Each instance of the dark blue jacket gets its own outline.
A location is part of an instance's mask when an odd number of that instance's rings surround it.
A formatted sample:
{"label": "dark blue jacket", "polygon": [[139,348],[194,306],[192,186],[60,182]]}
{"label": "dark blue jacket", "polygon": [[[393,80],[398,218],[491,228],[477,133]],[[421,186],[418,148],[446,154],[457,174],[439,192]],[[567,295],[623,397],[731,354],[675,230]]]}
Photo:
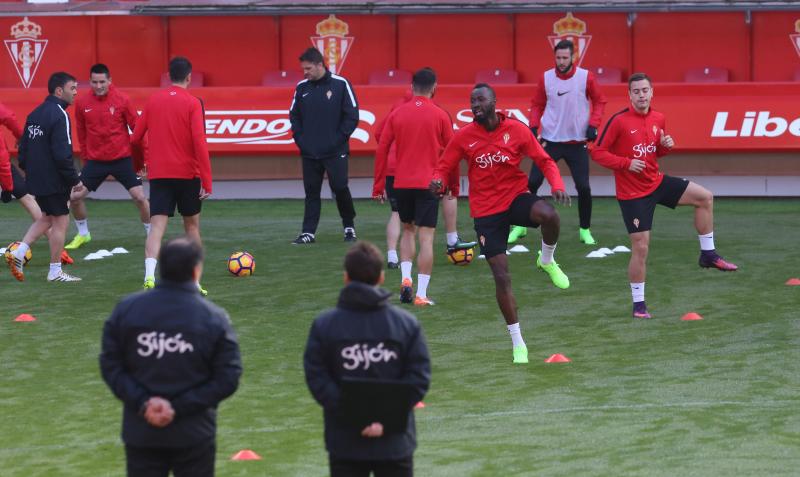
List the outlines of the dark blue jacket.
{"label": "dark blue jacket", "polygon": [[[413,405],[421,400],[429,388],[431,372],[428,350],[420,324],[411,314],[387,303],[391,293],[383,289],[352,281],[341,292],[337,307],[321,314],[312,324],[305,352],[304,363],[307,384],[313,396],[324,409],[325,435],[326,447],[330,455],[338,459],[355,460],[397,460],[411,456],[416,446],[416,438]],[[378,438],[367,438],[360,435],[361,430],[347,425],[338,419],[337,413],[341,392],[339,387],[343,377],[404,381],[413,385],[416,391],[408,405],[408,425],[404,433],[389,434]],[[379,354],[383,359],[366,361],[362,359]],[[362,353],[366,346],[369,352]]]}
{"label": "dark blue jacket", "polygon": [[68,105],[65,101],[50,94],[45,101],[28,115],[19,146],[19,154],[18,158],[20,166],[26,173],[26,184],[30,193],[37,196],[67,193],[79,182],[79,177],[74,165],[71,138],[71,125],[66,109]]}
{"label": "dark blue jacket", "polygon": [[[100,365],[103,378],[111,390],[123,403],[122,439],[127,445],[149,447],[187,447],[214,439],[216,431],[216,406],[236,391],[242,371],[238,342],[226,312],[201,296],[195,283],[177,283],[161,280],[155,289],[128,296],[116,306],[104,327]],[[174,421],[164,428],[150,427],[141,413],[143,404],[152,396],[160,396],[170,401],[175,411]]]}
{"label": "dark blue jacket", "polygon": [[349,154],[349,138],[355,130],[359,120],[359,112],[352,86],[345,78],[326,71],[325,75],[317,81],[303,80],[297,84],[290,111],[291,126],[295,143],[300,151],[302,157],[310,159],[322,159]]}

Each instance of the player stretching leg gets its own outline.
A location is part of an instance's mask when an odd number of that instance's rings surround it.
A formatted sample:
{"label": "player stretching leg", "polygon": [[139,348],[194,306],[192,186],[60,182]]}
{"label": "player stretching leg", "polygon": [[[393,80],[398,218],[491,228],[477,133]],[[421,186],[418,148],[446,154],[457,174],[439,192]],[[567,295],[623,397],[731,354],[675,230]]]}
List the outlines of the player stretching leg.
{"label": "player stretching leg", "polygon": [[468,159],[469,195],[470,211],[474,221],[482,252],[490,265],[496,286],[496,298],[512,340],[514,363],[528,363],[528,352],[520,330],[516,303],[511,284],[506,248],[510,225],[542,228],[542,250],[537,260],[537,266],[547,273],[558,288],[569,288],[569,281],[553,258],[560,230],[560,217],[552,205],[528,191],[528,178],[519,166],[524,156],[531,157],[550,183],[554,199],[561,204],[571,204],[555,162],[545,152],[524,124],[496,112],[496,98],[494,90],[488,84],[477,84],[471,93],[470,102],[475,121],[457,132],[440,158],[430,185],[431,191],[440,194],[452,185],[452,173],[463,158]]}
{"label": "player stretching leg", "polygon": [[675,144],[671,136],[665,133],[665,116],[650,107],[653,95],[651,79],[645,73],[636,73],[629,78],[629,95],[631,106],[615,114],[606,125],[592,154],[592,159],[615,172],[616,194],[630,238],[632,252],[628,271],[633,302],[633,318],[652,318],[645,303],[646,262],[655,207],[659,204],[673,209],[677,206],[691,206],[695,208],[694,221],[700,244],[699,266],[703,268],[715,268],[722,271],[735,271],[739,267],[724,260],[715,250],[713,228],[713,194],[698,184],[687,180],[665,175],[659,171],[658,159],[668,153]]}

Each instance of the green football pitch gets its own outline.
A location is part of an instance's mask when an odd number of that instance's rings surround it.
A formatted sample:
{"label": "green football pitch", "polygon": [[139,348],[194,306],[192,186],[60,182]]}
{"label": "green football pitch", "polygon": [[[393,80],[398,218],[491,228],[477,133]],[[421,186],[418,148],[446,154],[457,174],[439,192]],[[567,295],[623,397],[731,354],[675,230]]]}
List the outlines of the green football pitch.
{"label": "green football pitch", "polygon": [[[698,268],[698,245],[690,209],[658,209],[650,252],[646,299],[654,320],[632,320],[625,252],[600,259],[584,258],[592,248],[577,242],[577,208],[560,208],[563,234],[555,256],[573,283],[569,290],[557,290],[534,265],[534,253],[516,253],[509,258],[523,333],[530,351],[530,365],[511,365],[511,342],[494,299],[494,285],[487,264],[479,259],[466,268],[449,265],[443,252],[443,233],[437,235],[436,260],[429,292],[437,306],[413,311],[423,324],[432,356],[432,387],[417,415],[419,446],[414,459],[419,476],[709,476],[760,476],[799,475],[800,458],[800,287],[785,286],[787,279],[800,276],[800,200],[716,200],[716,243],[721,254],[741,268],[736,274]],[[203,282],[212,300],[228,310],[239,335],[245,371],[238,392],[220,406],[217,472],[220,476],[326,476],[328,459],[323,446],[321,410],[307,392],[302,371],[302,354],[310,323],[318,312],[335,304],[342,281],[341,262],[346,249],[334,204],[326,200],[316,245],[290,246],[300,227],[302,201],[213,201],[206,203],[201,224],[207,255]],[[47,284],[46,242],[36,243],[24,283],[17,283],[5,269],[1,272],[0,353],[0,476],[123,476],[125,455],[119,437],[121,406],[100,379],[97,360],[103,323],[120,296],[140,290],[143,271],[143,229],[130,202],[88,202],[93,241],[75,253],[76,263],[68,269],[84,279],[81,283]],[[611,199],[595,200],[593,232],[602,246],[628,245],[617,204]],[[358,201],[358,238],[373,241],[383,249],[387,206]],[[30,221],[20,206],[0,206],[3,244],[21,238]],[[225,271],[228,254],[241,248],[254,254],[258,266],[254,277],[234,278]],[[95,261],[82,260],[88,252],[122,246],[132,253]],[[232,462],[228,458],[241,449],[254,449],[264,460]],[[462,237],[474,237],[465,200],[459,218]],[[556,352],[570,357],[571,364],[545,364],[543,360]],[[399,270],[387,271],[387,287],[394,292],[399,285]],[[537,230],[521,242],[535,253],[540,244]],[[38,317],[35,323],[15,323],[12,319],[23,312]],[[686,312],[699,312],[703,321],[680,321]],[[172,221],[169,236],[180,234],[179,221]]]}

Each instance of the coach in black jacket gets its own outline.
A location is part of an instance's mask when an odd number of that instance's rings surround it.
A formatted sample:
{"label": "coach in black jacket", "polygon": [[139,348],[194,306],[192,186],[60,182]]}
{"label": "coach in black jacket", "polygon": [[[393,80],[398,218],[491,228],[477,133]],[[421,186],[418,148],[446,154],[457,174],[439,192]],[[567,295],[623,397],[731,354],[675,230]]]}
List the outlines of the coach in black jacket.
{"label": "coach in black jacket", "polygon": [[175,476],[214,476],[216,409],[218,404],[236,391],[242,370],[237,340],[226,312],[202,297],[196,287],[202,271],[202,249],[195,241],[182,237],[170,241],[161,250],[159,260],[161,279],[155,289],[126,297],[118,304],[105,324],[100,359],[101,374],[112,391],[123,403],[122,438],[126,447],[128,476],[166,476],[172,470]]}
{"label": "coach in black jacket", "polygon": [[356,241],[354,225],[355,212],[348,184],[348,174],[349,138],[356,128],[359,118],[357,102],[351,85],[345,78],[331,73],[324,65],[322,54],[316,48],[309,48],[299,58],[306,79],[297,84],[290,110],[290,118],[294,140],[301,154],[305,195],[305,207],[302,231],[293,244],[306,244],[315,242],[315,233],[319,222],[321,206],[320,196],[323,175],[327,172],[330,187],[342,219],[345,241]]}
{"label": "coach in black jacket", "polygon": [[48,81],[48,95],[43,103],[28,115],[19,146],[19,165],[26,173],[26,184],[29,192],[33,195],[42,212],[25,234],[18,249],[5,258],[13,276],[20,281],[24,280],[24,257],[30,246],[49,230],[49,239],[51,252],[50,267],[47,278],[50,282],[75,282],[81,279],[65,273],[61,270],[61,253],[69,220],[68,203],[71,191],[81,192],[86,190],[81,183],[73,162],[70,123],[66,108],[73,103],[77,92],[77,83],[72,75],[60,71],[51,75]]}
{"label": "coach in black jacket", "polygon": [[[313,396],[324,409],[325,440],[330,460],[331,477],[369,474],[373,470],[378,476],[388,471],[391,475],[409,476],[413,474],[413,453],[416,447],[416,434],[412,406],[423,398],[430,384],[430,361],[426,342],[420,325],[412,315],[388,303],[389,292],[378,287],[384,279],[382,254],[373,244],[361,242],[352,247],[345,257],[345,286],[341,292],[337,307],[323,313],[315,319],[311,328],[304,357],[304,365],[307,384]],[[376,423],[364,429],[358,429],[341,422],[337,414],[340,397],[340,384],[343,377],[366,378],[404,381],[414,386],[414,395],[408,405],[408,427],[404,433],[383,435],[382,424]]]}

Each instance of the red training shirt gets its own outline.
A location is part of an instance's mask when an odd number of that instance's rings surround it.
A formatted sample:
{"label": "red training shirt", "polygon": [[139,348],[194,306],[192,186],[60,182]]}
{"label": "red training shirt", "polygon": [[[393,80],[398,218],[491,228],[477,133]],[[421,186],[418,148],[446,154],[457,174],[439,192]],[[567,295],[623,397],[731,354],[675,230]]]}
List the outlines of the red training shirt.
{"label": "red training shirt", "polygon": [[[524,155],[530,157],[544,174],[554,191],[565,191],[565,187],[556,164],[546,153],[528,128],[522,122],[506,118],[502,113],[496,113],[501,121],[494,131],[488,131],[482,126],[474,122],[457,131],[440,158],[434,173],[435,180],[449,177],[452,171],[457,168],[461,159],[466,158],[468,162],[469,194],[470,213],[473,218],[483,217],[507,211],[514,199],[522,193],[528,192],[528,175],[519,168]],[[452,182],[445,182],[445,186],[452,186]]]}
{"label": "red training shirt", "polygon": [[[9,191],[13,190],[13,178],[11,172],[11,168],[9,151],[4,139],[0,137],[0,186],[4,190]],[[0,102],[0,125],[4,126],[9,129],[18,141],[22,134],[22,128],[17,121],[13,111]]]}
{"label": "red training shirt", "polygon": [[[411,91],[407,91],[402,98],[398,99],[392,106],[388,114],[377,123],[374,132],[376,143],[380,144],[380,138],[387,121],[392,112],[413,98]],[[396,148],[393,143],[389,151],[389,153],[385,176],[394,176],[396,161]]]}
{"label": "red training shirt", "polygon": [[189,93],[185,88],[171,86],[153,94],[148,100],[138,121],[132,140],[132,144],[141,144],[145,133],[148,133],[149,159],[147,163],[149,179],[163,179],[167,178],[188,179],[200,177],[203,189],[208,193],[212,193],[212,176],[206,139],[203,108],[200,100]]}
{"label": "red training shirt", "polygon": [[[385,173],[390,147],[395,144],[396,152],[396,162],[394,187],[404,189],[427,189],[433,176],[433,172],[440,155],[453,136],[452,124],[449,115],[430,99],[422,96],[416,96],[398,108],[388,117],[376,154],[373,190],[373,196],[381,195],[385,187]],[[457,176],[454,182],[458,183]]]}
{"label": "red training shirt", "polygon": [[[595,146],[590,152],[594,161],[614,171],[616,187],[616,197],[620,200],[627,200],[639,198],[649,195],[660,185],[664,174],[659,171],[658,158],[667,154],[670,150],[660,145],[661,134],[665,129],[665,119],[662,113],[650,109],[647,114],[641,114],[629,107],[611,116]],[[633,159],[646,161],[646,168],[638,173],[628,170]]]}
{"label": "red training shirt", "polygon": [[86,160],[103,161],[110,161],[126,157],[132,156],[132,152],[129,129],[134,130],[139,116],[136,110],[132,105],[128,96],[111,84],[108,93],[102,96],[97,96],[93,93],[77,97],[75,108],[75,120],[82,157]]}

